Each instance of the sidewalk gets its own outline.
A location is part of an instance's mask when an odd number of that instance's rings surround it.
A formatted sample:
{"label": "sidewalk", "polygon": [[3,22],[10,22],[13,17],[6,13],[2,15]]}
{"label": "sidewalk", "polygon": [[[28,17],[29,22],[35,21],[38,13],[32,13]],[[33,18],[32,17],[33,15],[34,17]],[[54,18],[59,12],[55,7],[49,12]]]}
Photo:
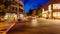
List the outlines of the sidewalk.
{"label": "sidewalk", "polygon": [[52,19],[40,18],[36,18],[39,19],[50,20],[56,21],[60,21],[59,19]]}
{"label": "sidewalk", "polygon": [[15,23],[4,22],[0,22],[0,34],[5,34],[13,27]]}

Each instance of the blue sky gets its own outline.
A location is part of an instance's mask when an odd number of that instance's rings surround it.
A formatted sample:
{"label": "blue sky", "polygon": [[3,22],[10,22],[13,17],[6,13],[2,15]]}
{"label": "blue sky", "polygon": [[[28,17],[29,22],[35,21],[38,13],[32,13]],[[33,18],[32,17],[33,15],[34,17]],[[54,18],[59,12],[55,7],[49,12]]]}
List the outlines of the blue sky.
{"label": "blue sky", "polygon": [[24,12],[27,13],[28,13],[30,9],[34,9],[33,10],[38,8],[39,7],[43,6],[44,5],[50,1],[51,0],[21,0],[24,4]]}

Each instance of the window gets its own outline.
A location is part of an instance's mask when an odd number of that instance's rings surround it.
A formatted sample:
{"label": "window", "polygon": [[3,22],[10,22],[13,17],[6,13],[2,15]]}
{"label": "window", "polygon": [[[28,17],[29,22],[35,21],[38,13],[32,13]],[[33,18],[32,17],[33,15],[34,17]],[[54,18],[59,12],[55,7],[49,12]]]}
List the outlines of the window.
{"label": "window", "polygon": [[14,7],[12,7],[12,12],[14,9]]}
{"label": "window", "polygon": [[17,7],[16,10],[17,12]]}
{"label": "window", "polygon": [[19,6],[23,7],[23,5],[19,4]]}
{"label": "window", "polygon": [[60,9],[60,4],[53,4],[53,9]]}
{"label": "window", "polygon": [[51,11],[51,5],[49,5],[48,8],[49,11]]}
{"label": "window", "polygon": [[23,10],[19,8],[19,11],[22,12],[23,12]]}

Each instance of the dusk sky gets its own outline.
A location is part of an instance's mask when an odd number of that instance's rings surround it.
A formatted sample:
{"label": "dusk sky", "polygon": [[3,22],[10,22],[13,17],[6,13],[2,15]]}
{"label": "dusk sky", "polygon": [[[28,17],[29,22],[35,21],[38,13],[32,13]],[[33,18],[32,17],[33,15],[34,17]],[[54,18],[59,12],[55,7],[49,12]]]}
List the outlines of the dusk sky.
{"label": "dusk sky", "polygon": [[22,0],[22,1],[24,4],[24,12],[27,13],[28,13],[30,9],[37,9],[37,8],[42,6],[49,2],[51,0]]}

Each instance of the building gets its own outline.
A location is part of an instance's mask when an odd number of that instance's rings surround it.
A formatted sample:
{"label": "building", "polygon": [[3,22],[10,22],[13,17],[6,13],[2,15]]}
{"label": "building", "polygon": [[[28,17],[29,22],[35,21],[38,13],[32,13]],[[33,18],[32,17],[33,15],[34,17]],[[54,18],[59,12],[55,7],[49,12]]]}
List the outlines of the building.
{"label": "building", "polygon": [[19,0],[0,0],[0,10],[5,9],[5,6],[7,6],[7,13],[20,13],[20,12],[24,13],[24,4]]}
{"label": "building", "polygon": [[39,8],[42,10],[42,17],[47,18],[49,18],[60,19],[60,0],[51,0],[50,2],[45,5]]}
{"label": "building", "polygon": [[23,12],[24,11],[24,7],[23,3],[19,0],[8,0],[9,3],[10,1],[10,5],[8,7],[8,12],[14,13],[17,12],[15,13],[19,12]]}
{"label": "building", "polygon": [[24,4],[19,0],[8,0],[9,4],[8,9],[7,7],[7,12],[5,16],[5,19],[12,19],[12,17],[15,17],[16,20],[18,16],[18,14],[23,13],[24,13]]}

